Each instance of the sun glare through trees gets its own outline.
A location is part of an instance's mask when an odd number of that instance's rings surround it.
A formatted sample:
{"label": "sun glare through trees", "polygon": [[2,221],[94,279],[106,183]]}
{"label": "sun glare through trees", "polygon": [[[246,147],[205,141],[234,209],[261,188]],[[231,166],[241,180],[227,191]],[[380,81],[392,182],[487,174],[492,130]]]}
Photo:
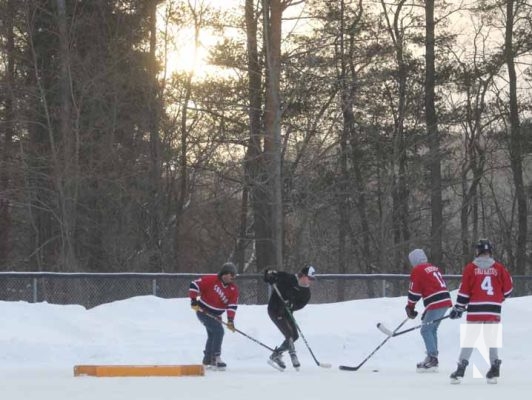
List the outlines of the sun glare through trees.
{"label": "sun glare through trees", "polygon": [[157,22],[159,33],[158,39],[159,43],[158,48],[159,57],[162,64],[162,69],[166,71],[166,76],[175,73],[181,73],[192,74],[196,80],[201,80],[209,76],[216,76],[220,77],[227,73],[218,66],[212,64],[209,59],[210,53],[214,47],[222,42],[225,38],[234,36],[235,28],[223,18],[235,11],[239,4],[237,0],[192,0],[185,2],[173,0],[168,0],[160,5],[158,11]]}

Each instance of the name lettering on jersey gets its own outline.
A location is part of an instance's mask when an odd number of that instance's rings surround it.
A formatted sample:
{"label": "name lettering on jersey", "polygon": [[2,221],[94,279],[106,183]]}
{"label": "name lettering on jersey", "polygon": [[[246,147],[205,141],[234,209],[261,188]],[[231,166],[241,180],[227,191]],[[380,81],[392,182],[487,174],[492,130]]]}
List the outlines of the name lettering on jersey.
{"label": "name lettering on jersey", "polygon": [[498,274],[498,270],[497,272],[496,268],[491,267],[486,269],[479,268],[475,268],[474,270],[474,274],[477,275],[490,275],[497,276]]}
{"label": "name lettering on jersey", "polygon": [[430,273],[438,271],[438,268],[435,266],[429,266],[425,268],[424,269],[424,270],[426,273]]}
{"label": "name lettering on jersey", "polygon": [[228,304],[229,301],[224,292],[218,285],[215,285],[214,288],[214,290],[218,295],[224,304]]}

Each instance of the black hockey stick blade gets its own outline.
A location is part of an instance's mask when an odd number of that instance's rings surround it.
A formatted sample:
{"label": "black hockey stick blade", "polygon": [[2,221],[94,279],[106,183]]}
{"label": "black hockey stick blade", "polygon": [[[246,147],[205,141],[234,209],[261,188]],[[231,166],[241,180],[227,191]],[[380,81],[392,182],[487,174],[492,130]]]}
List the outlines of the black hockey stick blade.
{"label": "black hockey stick blade", "polygon": [[356,371],[362,366],[352,366],[340,365],[339,368],[340,370],[351,371]]}

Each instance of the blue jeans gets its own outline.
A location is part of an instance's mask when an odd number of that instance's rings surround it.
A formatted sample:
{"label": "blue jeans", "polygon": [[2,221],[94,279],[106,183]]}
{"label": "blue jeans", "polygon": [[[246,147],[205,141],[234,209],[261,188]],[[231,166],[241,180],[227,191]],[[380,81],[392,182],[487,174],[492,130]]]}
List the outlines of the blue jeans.
{"label": "blue jeans", "polygon": [[430,322],[443,317],[448,309],[446,306],[441,308],[433,309],[425,311],[422,322],[423,324],[420,330],[423,339],[425,344],[426,350],[427,355],[433,357],[438,357],[438,345],[437,332],[439,325],[441,321],[430,323]]}
{"label": "blue jeans", "polygon": [[207,332],[207,340],[205,344],[204,355],[210,359],[215,357],[221,355],[221,349],[224,333],[224,329],[221,323],[213,318],[206,315],[202,312],[197,312],[197,317],[205,327]]}

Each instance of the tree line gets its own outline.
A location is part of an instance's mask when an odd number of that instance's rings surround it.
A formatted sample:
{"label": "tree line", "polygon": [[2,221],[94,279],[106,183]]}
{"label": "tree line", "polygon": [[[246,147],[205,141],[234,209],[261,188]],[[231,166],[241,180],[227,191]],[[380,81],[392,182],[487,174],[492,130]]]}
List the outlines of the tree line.
{"label": "tree line", "polygon": [[[497,257],[508,264],[515,275],[530,273],[531,241],[528,230],[531,193],[531,95],[532,9],[526,0],[407,1],[403,0],[242,0],[233,8],[223,9],[205,0],[0,0],[0,270],[195,272],[216,271],[227,259],[236,263],[240,272],[259,272],[270,266],[295,271],[307,262],[316,265],[319,273],[408,273],[407,252],[421,246],[446,273],[457,273],[472,256],[474,242],[484,236],[494,242]],[[170,48],[183,48],[172,30],[192,31],[190,42],[198,50],[206,34],[219,39],[208,56],[218,73],[202,76],[193,70],[169,71]]]}

